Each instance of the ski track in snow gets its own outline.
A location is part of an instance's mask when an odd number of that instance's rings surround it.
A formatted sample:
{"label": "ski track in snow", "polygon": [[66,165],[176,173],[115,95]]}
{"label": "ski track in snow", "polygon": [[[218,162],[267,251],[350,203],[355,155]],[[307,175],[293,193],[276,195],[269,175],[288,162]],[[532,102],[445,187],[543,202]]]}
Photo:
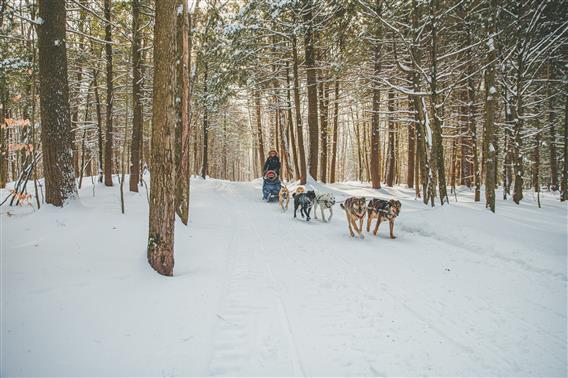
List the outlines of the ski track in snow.
{"label": "ski track in snow", "polygon": [[[358,183],[313,186],[334,192],[339,202],[352,194],[402,199],[403,208],[395,230],[397,240],[388,239],[388,224],[382,224],[377,238],[368,233],[363,241],[349,237],[343,211],[336,205],[332,221],[293,219],[293,202],[284,214],[275,203],[260,202],[260,182],[244,183],[196,179],[192,181],[191,223],[188,229],[176,223],[176,278],[157,277],[146,265],[144,244],[147,230],[147,206],[144,193],[126,195],[127,216],[120,215],[116,189],[97,186],[97,197],[92,199],[89,185],[83,189],[81,202],[61,211],[48,208],[32,215],[28,209],[2,209],[2,375],[93,375],[330,376],[427,376],[566,375],[566,208],[545,197],[543,210],[526,203],[518,207],[499,200],[496,217],[468,200],[467,194],[460,195],[460,203],[430,209],[414,199],[411,190],[387,189],[376,191]],[[99,234],[97,249],[85,241]],[[44,257],[53,251],[61,251],[64,257]],[[113,323],[119,313],[127,322]],[[125,244],[130,237],[138,241],[132,245]],[[16,235],[23,229],[25,239]]]}

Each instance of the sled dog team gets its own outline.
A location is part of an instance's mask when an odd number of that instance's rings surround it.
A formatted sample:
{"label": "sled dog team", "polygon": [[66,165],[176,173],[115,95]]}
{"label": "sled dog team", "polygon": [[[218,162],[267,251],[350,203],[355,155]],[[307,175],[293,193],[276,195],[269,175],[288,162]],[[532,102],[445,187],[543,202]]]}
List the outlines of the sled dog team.
{"label": "sled dog team", "polygon": [[[363,228],[364,219],[367,215],[367,232],[370,232],[373,220],[377,219],[373,231],[374,236],[377,236],[380,223],[384,220],[388,220],[390,228],[390,239],[396,238],[394,234],[394,225],[396,218],[400,215],[401,203],[397,200],[386,200],[374,198],[370,199],[368,203],[366,197],[349,197],[340,206],[345,212],[348,223],[349,232],[352,237],[355,237],[355,232],[360,238],[364,239]],[[313,208],[315,219],[318,219],[317,214],[317,208],[320,207],[321,215],[323,222],[329,222],[333,215],[333,207],[336,203],[334,195],[330,193],[325,193],[317,194],[312,190],[306,191],[302,186],[298,187],[292,195],[286,186],[283,184],[279,194],[279,204],[283,212],[287,210],[291,198],[293,198],[294,206],[294,217],[295,219],[299,208],[301,217],[309,221],[312,208]],[[329,216],[327,219],[323,210],[329,210]]]}

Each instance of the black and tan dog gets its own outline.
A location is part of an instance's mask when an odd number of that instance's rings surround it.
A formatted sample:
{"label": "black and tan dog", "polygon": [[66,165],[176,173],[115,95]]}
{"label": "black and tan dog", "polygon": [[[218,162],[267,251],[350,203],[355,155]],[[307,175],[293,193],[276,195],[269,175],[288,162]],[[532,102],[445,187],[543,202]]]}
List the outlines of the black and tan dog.
{"label": "black and tan dog", "polygon": [[315,191],[311,190],[303,193],[293,193],[294,203],[294,218],[296,218],[298,208],[300,208],[300,213],[303,219],[305,216],[307,221],[311,220],[310,216],[311,210],[314,205],[316,196]]}
{"label": "black and tan dog", "polygon": [[[353,231],[353,227],[361,239],[365,238],[364,237],[363,230],[363,221],[367,210],[366,197],[349,197],[342,205],[341,203],[341,208],[345,211],[348,222],[350,235],[353,237],[356,237]],[[359,225],[357,225],[357,221],[359,221]]]}
{"label": "black and tan dog", "polygon": [[393,200],[371,199],[368,204],[368,209],[367,232],[370,232],[370,230],[373,219],[377,219],[373,233],[376,237],[378,233],[379,226],[382,220],[386,218],[389,222],[390,230],[390,238],[395,240],[394,231],[394,224],[396,217],[400,214],[401,206],[401,202],[397,200]]}
{"label": "black and tan dog", "polygon": [[290,199],[290,192],[288,188],[284,185],[283,184],[279,193],[279,204],[283,212],[285,212],[288,208],[289,203]]}

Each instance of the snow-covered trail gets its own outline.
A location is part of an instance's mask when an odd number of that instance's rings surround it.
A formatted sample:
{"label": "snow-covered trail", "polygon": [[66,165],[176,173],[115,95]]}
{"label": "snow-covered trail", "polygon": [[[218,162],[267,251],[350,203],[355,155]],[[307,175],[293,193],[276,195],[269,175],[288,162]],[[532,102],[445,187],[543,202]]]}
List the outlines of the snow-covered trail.
{"label": "snow-covered trail", "polygon": [[349,238],[344,214],[337,205],[331,222],[293,220],[293,207],[283,214],[276,203],[267,204],[260,201],[260,183],[235,183],[217,180],[193,180],[190,227],[177,224],[175,278],[157,277],[145,263],[147,209],[144,194],[127,194],[127,216],[120,215],[116,189],[97,187],[97,197],[90,197],[90,188],[83,189],[81,202],[63,210],[47,208],[33,215],[26,209],[13,210],[10,217],[2,210],[2,375],[101,375],[374,376],[379,375],[566,376],[566,210],[549,197],[541,210],[528,201],[519,207],[500,200],[496,216],[461,195],[457,204],[431,209],[414,200],[410,191],[401,189],[375,191],[360,184],[340,184],[319,188],[334,191],[339,201],[349,195],[376,195],[403,199],[402,213],[396,228],[397,240],[388,239],[388,225],[382,225],[379,237],[368,236],[363,240]]}

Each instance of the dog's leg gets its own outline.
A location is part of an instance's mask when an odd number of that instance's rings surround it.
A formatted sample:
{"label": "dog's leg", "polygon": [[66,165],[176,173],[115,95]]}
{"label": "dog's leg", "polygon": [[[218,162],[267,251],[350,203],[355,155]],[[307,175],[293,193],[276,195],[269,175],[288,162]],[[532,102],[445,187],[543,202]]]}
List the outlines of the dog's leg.
{"label": "dog's leg", "polygon": [[352,228],[352,220],[350,215],[347,210],[346,208],[345,211],[348,223],[349,230],[351,237],[354,237],[355,235]]}
{"label": "dog's leg", "polygon": [[372,216],[372,212],[370,211],[368,212],[367,227],[367,232],[370,232],[370,230],[372,222],[373,217]]}
{"label": "dog's leg", "polygon": [[390,232],[390,238],[395,240],[396,236],[394,236],[394,220],[389,220]]}
{"label": "dog's leg", "polygon": [[297,216],[298,203],[297,203],[295,199],[294,204],[294,218],[298,217]]}
{"label": "dog's leg", "polygon": [[380,224],[382,220],[382,218],[381,214],[378,214],[377,219],[377,220],[373,233],[376,237],[377,236]]}
{"label": "dog's leg", "polygon": [[329,208],[330,212],[330,215],[328,219],[328,221],[331,221],[333,214],[333,207],[331,207]]}
{"label": "dog's leg", "polygon": [[361,230],[358,225],[357,223],[357,219],[355,217],[351,217],[351,220],[353,227],[358,235],[360,238],[361,236]]}
{"label": "dog's leg", "polygon": [[[314,207],[313,205],[314,211],[314,218],[317,219],[318,219],[317,214],[317,210],[318,204],[317,199],[314,203]],[[321,208],[322,208],[321,204],[320,207]]]}
{"label": "dog's leg", "polygon": [[363,230],[364,218],[360,218],[359,223],[359,235],[361,239],[364,239],[364,234]]}
{"label": "dog's leg", "polygon": [[[324,207],[322,206],[320,206],[321,214],[323,222],[325,223],[327,222],[325,216],[324,211]],[[317,212],[316,214],[316,219],[317,217]],[[316,212],[316,210],[313,211]]]}

